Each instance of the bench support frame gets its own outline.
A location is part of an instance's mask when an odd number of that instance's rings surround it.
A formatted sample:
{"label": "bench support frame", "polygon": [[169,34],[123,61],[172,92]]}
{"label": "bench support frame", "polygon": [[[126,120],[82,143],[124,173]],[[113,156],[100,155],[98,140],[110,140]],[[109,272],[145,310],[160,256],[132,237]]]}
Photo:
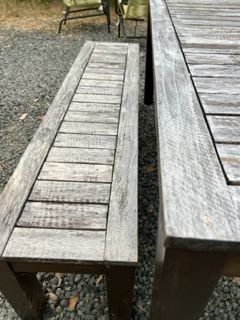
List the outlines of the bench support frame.
{"label": "bench support frame", "polygon": [[15,273],[12,269],[8,263],[0,261],[0,288],[2,292],[12,306],[21,318],[25,320],[37,320],[42,319],[42,313],[44,300],[44,296],[40,285],[34,273]]}

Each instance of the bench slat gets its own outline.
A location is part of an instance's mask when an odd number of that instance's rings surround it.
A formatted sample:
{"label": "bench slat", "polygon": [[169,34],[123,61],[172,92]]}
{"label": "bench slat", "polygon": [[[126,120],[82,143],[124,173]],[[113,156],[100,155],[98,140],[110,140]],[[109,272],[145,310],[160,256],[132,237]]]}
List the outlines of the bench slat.
{"label": "bench slat", "polygon": [[117,81],[123,81],[124,77],[124,75],[114,74],[107,74],[99,73],[98,75],[97,71],[91,73],[88,71],[89,72],[85,72],[83,76],[83,79],[93,79],[100,80]]}
{"label": "bench slat", "polygon": [[200,78],[194,77],[194,82],[199,93],[207,93],[234,94],[239,95],[240,89],[240,84],[239,79],[229,78]]}
{"label": "bench slat", "polygon": [[76,148],[68,148],[52,147],[50,151],[48,156],[47,161],[52,162],[58,162],[81,163],[88,163],[109,164],[113,164],[114,158],[114,150],[106,149],[98,149]]}
{"label": "bench slat", "polygon": [[[105,231],[70,230],[26,228],[14,228],[13,233],[3,254],[4,258],[12,259],[13,256],[15,261],[17,259],[21,260],[28,256],[28,261],[33,260],[38,261],[38,260],[51,262],[52,261],[56,262],[58,261],[63,262],[64,260],[69,263],[73,262],[101,261],[103,260],[105,237]],[[17,258],[16,255],[16,247],[17,249]]]}
{"label": "bench slat", "polygon": [[106,227],[106,222],[108,207],[107,205],[85,204],[52,203],[36,202],[27,202],[25,206],[22,214],[20,218],[17,223],[17,226],[25,227],[46,228],[75,229],[100,229],[104,230]]}
{"label": "bench slat", "polygon": [[121,102],[121,96],[119,95],[115,95],[93,94],[80,94],[76,93],[73,98],[73,101],[80,102],[87,102],[106,103],[113,103],[120,104]]}
{"label": "bench slat", "polygon": [[107,204],[109,201],[110,189],[111,185],[104,183],[93,183],[75,182],[55,181],[51,181],[37,180],[29,197],[29,200],[36,201],[62,202],[77,203],[94,203]]}
{"label": "bench slat", "polygon": [[61,126],[59,130],[60,133],[76,133],[83,134],[102,135],[117,135],[118,125],[114,123],[92,123],[78,122],[74,122],[64,121]]}
{"label": "bench slat", "polygon": [[[151,6],[153,51],[156,97],[156,114],[157,142],[159,149],[159,180],[161,208],[159,225],[165,246],[190,249],[219,250],[235,249],[239,248],[240,235],[239,224],[239,215],[236,211],[230,194],[200,105],[177,38],[165,2],[161,0],[151,0]],[[238,90],[237,79],[216,79],[194,78],[195,83],[200,92],[223,92]]]}
{"label": "bench slat", "polygon": [[89,87],[80,85],[77,89],[76,93],[79,94],[85,94],[102,95],[111,95],[115,96],[117,95],[121,95],[122,91],[122,89],[121,87],[111,88],[104,88],[104,89],[100,87],[95,87],[91,86]]}
{"label": "bench slat", "polygon": [[[83,86],[104,87],[103,88],[107,87],[108,88],[118,88],[122,86],[123,84],[123,82],[119,81],[114,81],[100,80],[102,81],[87,79],[83,79],[80,81],[80,85]],[[111,103],[110,101],[109,103]]]}
{"label": "bench slat", "polygon": [[56,138],[54,144],[54,146],[59,147],[68,147],[89,148],[95,148],[106,149],[110,149],[114,150],[115,149],[116,141],[116,137],[114,136],[92,135],[68,134],[59,133]]}
{"label": "bench slat", "polygon": [[125,82],[123,93],[121,115],[120,115],[117,147],[116,152],[111,195],[109,208],[105,255],[105,260],[112,263],[130,263],[135,264],[138,260],[138,253],[137,208],[137,199],[138,155],[138,94],[139,72],[138,68],[139,62],[139,53],[137,45],[129,44],[128,57],[126,69]]}
{"label": "bench slat", "polygon": [[68,111],[66,115],[64,120],[67,121],[76,121],[94,123],[107,123],[112,124],[110,123],[116,124],[118,123],[119,113],[119,111],[115,111],[115,112],[110,109],[108,112],[96,112],[92,111],[86,112],[78,112]]}
{"label": "bench slat", "polygon": [[100,112],[106,113],[104,112],[111,112],[116,113],[114,112],[119,112],[120,108],[120,104],[108,104],[92,103],[76,102],[72,102],[68,110],[71,111],[78,111],[97,112],[101,113]]}
{"label": "bench slat", "polygon": [[[125,72],[125,70],[123,67],[122,69],[116,68],[111,68],[113,69],[107,68],[97,68],[97,69],[92,67],[88,65],[88,66],[85,71],[87,73],[95,73],[97,72],[99,74],[103,74],[107,75],[105,74],[115,75],[113,74],[117,75],[121,75],[123,76]],[[95,51],[96,53],[96,48]]]}
{"label": "bench slat", "polygon": [[67,181],[91,182],[111,182],[112,178],[112,165],[105,165],[85,164],[65,163],[61,163],[45,162],[38,177],[39,180],[44,180]]}
{"label": "bench slat", "polygon": [[46,115],[44,119],[26,150],[16,169],[0,196],[0,257],[3,251],[20,213],[21,209],[24,204],[29,193],[52,143],[57,130],[60,125],[66,111],[71,100],[77,84],[79,81],[87,63],[90,55],[94,47],[94,43],[87,42],[83,47],[75,61],[69,73],[65,79],[60,89]]}

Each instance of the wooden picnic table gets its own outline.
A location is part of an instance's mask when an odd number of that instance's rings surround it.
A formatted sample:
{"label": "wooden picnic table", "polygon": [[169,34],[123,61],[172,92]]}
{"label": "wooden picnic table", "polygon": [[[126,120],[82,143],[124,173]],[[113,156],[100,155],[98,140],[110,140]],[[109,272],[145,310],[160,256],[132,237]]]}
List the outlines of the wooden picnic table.
{"label": "wooden picnic table", "polygon": [[150,0],[150,13],[147,51],[145,101],[148,105],[154,100],[155,105],[159,168],[160,208],[158,243],[156,259],[156,271],[152,307],[152,319],[174,320],[178,319],[191,320],[199,318],[218,280],[221,275],[240,276],[240,93],[240,3],[236,0]]}

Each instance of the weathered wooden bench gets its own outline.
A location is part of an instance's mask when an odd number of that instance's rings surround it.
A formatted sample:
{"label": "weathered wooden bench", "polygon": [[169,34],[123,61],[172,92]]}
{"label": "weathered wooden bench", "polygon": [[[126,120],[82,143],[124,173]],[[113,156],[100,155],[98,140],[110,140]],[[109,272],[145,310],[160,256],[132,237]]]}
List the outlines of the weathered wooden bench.
{"label": "weathered wooden bench", "polygon": [[35,276],[36,272],[99,273],[106,274],[109,310],[110,319],[131,319],[132,299],[135,267],[138,259],[137,196],[138,146],[138,48],[136,44],[86,42],[79,54],[56,97],[0,197],[0,289],[22,319],[41,319],[43,296]]}
{"label": "weathered wooden bench", "polygon": [[[225,61],[231,58],[231,52],[240,53],[239,42],[227,40],[228,31],[222,39],[215,37],[215,29],[207,29],[207,37],[203,36],[202,29],[193,35],[191,22],[195,24],[202,10],[209,12],[209,8],[204,0],[200,6],[199,1],[189,0],[182,5],[180,0],[150,0],[150,20],[149,26],[146,95],[146,102],[151,102],[152,94],[152,85],[154,81],[157,137],[159,173],[160,207],[155,276],[152,304],[152,320],[197,320],[201,315],[221,275],[240,276],[240,199],[239,174],[235,168],[239,168],[239,154],[235,145],[227,143],[240,141],[236,133],[240,122],[233,114],[237,112],[239,97],[239,81],[232,82],[233,69]],[[224,10],[218,9],[222,7],[218,1],[211,1],[211,5],[216,8],[211,20],[201,21],[207,28],[214,19],[216,12],[228,12],[228,1],[224,2]],[[231,116],[227,121],[231,124],[226,131],[220,124],[219,114],[229,112]],[[234,156],[225,157],[225,161],[233,170],[227,168],[221,158],[221,153],[217,153],[221,147],[226,153],[229,148]],[[216,61],[221,61],[226,66],[215,66]],[[216,117],[208,117],[209,113],[215,113]],[[195,54],[195,67],[191,60]],[[237,61],[237,56],[233,56],[232,61]],[[219,75],[226,78],[219,80]],[[206,62],[200,66],[201,60]],[[210,122],[215,120],[215,126]],[[220,19],[214,23],[219,24]],[[228,138],[232,132],[232,138]],[[223,145],[218,144],[221,140]],[[210,94],[206,94],[207,89]]]}

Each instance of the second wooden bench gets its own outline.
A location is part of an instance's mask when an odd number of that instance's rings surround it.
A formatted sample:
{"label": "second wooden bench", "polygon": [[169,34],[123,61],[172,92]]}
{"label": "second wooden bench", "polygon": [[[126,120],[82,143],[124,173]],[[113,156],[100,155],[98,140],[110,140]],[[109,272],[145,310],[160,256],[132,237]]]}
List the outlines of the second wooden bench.
{"label": "second wooden bench", "polygon": [[0,197],[0,289],[22,319],[42,319],[43,294],[35,276],[36,272],[101,273],[106,274],[110,319],[131,319],[132,299],[135,267],[138,259],[137,217],[138,127],[138,46],[134,44],[86,42],[79,54],[55,99]]}

